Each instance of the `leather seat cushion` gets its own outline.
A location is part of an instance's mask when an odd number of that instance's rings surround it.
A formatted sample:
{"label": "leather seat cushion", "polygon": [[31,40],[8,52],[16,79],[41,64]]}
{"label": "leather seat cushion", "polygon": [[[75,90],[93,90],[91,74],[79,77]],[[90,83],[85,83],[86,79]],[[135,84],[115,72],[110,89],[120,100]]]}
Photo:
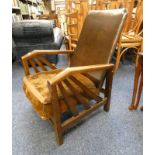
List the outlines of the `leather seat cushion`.
{"label": "leather seat cushion", "polygon": [[[38,73],[37,73],[33,75],[29,75],[24,77],[23,82],[23,88],[27,97],[31,102],[35,110],[39,115],[42,119],[48,119],[53,115],[51,99],[50,98],[50,94],[49,90],[47,86],[47,80],[49,81],[53,78],[64,69],[57,69],[55,70],[46,71]],[[98,94],[99,92],[99,91],[95,86],[93,82],[84,76],[80,74],[76,74],[76,78],[78,78],[81,82],[95,93]],[[60,109],[62,113],[68,111],[68,109],[65,103],[64,104],[64,99],[63,94],[62,94],[60,89],[58,87],[58,96],[60,107]],[[72,96],[73,98],[73,94],[71,90],[64,84],[62,85],[66,88],[65,89],[71,98]],[[82,91],[76,84],[69,80],[71,84],[75,87],[78,92],[81,93]],[[41,95],[42,101],[39,100],[38,93],[40,97]]]}

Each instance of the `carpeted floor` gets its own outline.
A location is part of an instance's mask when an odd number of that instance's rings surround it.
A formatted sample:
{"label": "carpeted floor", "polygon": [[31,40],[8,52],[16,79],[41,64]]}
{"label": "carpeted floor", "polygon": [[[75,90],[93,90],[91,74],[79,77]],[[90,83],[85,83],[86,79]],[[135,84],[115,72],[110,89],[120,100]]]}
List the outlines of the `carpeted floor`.
{"label": "carpeted floor", "polygon": [[[13,118],[12,116],[13,126],[12,128],[13,132],[13,155],[142,155],[143,149],[143,113],[139,110],[131,112],[128,109],[129,104],[131,103],[132,91],[133,87],[134,67],[133,63],[126,63],[120,66],[118,71],[114,78],[113,85],[112,93],[111,106],[110,112],[107,113],[102,110],[102,108],[98,110],[69,130],[64,136],[64,144],[60,146],[57,145],[55,139],[54,130],[52,126],[46,121],[42,121],[36,114],[33,110],[22,89],[22,79],[24,74],[22,66],[14,63],[12,72],[13,96],[13,102],[12,100],[13,108]],[[60,55],[59,60],[59,66],[63,65],[65,57]]]}

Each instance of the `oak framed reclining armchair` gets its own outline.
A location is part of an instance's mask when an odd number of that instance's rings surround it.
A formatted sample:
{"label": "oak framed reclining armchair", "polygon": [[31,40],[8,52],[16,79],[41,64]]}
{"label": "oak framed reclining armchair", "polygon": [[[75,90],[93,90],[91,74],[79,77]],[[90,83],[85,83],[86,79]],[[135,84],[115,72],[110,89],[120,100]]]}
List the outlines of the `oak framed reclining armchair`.
{"label": "oak framed reclining armchair", "polygon": [[[64,51],[36,50],[22,57],[22,61],[25,72],[25,76],[23,80],[23,88],[27,97],[31,102],[34,109],[41,118],[45,120],[49,120],[54,125],[57,143],[62,145],[63,141],[63,134],[66,129],[70,127],[84,117],[94,111],[99,107],[104,106],[104,111],[109,111],[110,105],[111,92],[114,66],[110,61],[123,25],[126,18],[127,13],[125,9],[119,9],[117,10],[95,11],[91,11],[86,18],[84,24],[77,46],[77,48],[73,51]],[[58,69],[52,64],[47,61],[41,54],[48,54],[46,55],[57,54],[66,54],[70,55],[70,64],[68,68],[64,69]],[[70,117],[62,121],[62,115],[65,113],[70,113]],[[36,72],[32,74],[32,68]]]}

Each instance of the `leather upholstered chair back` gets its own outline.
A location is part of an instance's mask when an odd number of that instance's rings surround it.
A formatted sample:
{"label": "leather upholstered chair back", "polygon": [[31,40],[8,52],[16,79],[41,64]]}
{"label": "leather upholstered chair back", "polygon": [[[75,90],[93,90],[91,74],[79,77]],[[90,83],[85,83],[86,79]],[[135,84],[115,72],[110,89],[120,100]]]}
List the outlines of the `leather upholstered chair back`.
{"label": "leather upholstered chair back", "polygon": [[89,65],[104,64],[108,64],[110,61],[116,45],[118,38],[123,26],[127,13],[126,9],[116,9],[114,10],[106,10],[90,11],[85,20],[81,33],[75,52],[71,57],[70,62],[70,66],[84,66]]}

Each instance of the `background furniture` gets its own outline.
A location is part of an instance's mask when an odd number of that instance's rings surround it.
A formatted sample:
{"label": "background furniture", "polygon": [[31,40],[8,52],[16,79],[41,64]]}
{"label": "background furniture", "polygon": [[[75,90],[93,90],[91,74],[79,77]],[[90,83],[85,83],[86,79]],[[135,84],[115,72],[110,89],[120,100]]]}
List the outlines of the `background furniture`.
{"label": "background furniture", "polygon": [[[125,54],[130,51],[132,51],[137,52],[141,50],[140,48],[143,40],[142,33],[143,13],[143,0],[94,0],[90,1],[86,0],[74,0],[76,1],[71,0],[67,0],[66,3],[66,8],[70,11],[68,12],[70,15],[74,14],[74,10],[78,10],[77,19],[77,28],[76,25],[73,27],[78,29],[78,35],[80,35],[82,26],[83,26],[84,21],[85,17],[91,9],[92,10],[109,10],[114,9],[125,8],[129,11],[128,12],[127,18],[123,28],[122,33],[118,42],[118,45],[116,49],[116,55],[115,72],[117,71],[121,58],[123,63],[124,62]],[[68,42],[68,39],[73,37],[68,33],[66,39]],[[73,47],[72,47],[68,49],[72,49],[76,47],[76,42],[74,40]],[[67,31],[71,27],[68,23],[67,25]],[[72,41],[70,41],[70,45],[72,45]],[[66,19],[69,18],[66,15]],[[78,40],[78,37],[75,39]],[[67,24],[67,20],[66,21]]]}
{"label": "background furniture", "polygon": [[[122,32],[120,36],[120,38],[118,42],[117,55],[116,57],[115,72],[117,71],[121,58],[123,59],[123,63],[124,61],[124,57],[126,53],[131,51],[131,50],[129,51],[130,48],[135,49],[133,51],[137,53],[142,50],[141,47],[142,47],[143,37],[142,35],[143,31],[143,25],[142,27],[143,21],[143,1],[139,0],[138,3],[136,10],[136,13],[134,13],[134,17],[132,16],[131,16],[129,21],[126,21],[126,23]],[[134,9],[129,9],[132,10]],[[132,15],[131,12],[130,14]]]}
{"label": "background furniture", "polygon": [[33,19],[33,18],[41,15],[42,14],[46,13],[47,11],[47,10],[44,4],[43,0],[12,0],[12,21],[14,22],[19,21],[25,19]]}
{"label": "background furniture", "polygon": [[55,11],[50,11],[48,14],[44,14],[39,16],[39,19],[52,20],[56,21],[55,22],[55,25],[58,27],[60,27],[60,25],[58,21],[58,17]]}
{"label": "background furniture", "polygon": [[[132,102],[130,106],[129,105],[129,110],[137,110],[139,103],[141,95],[143,84],[143,53],[138,53],[137,56],[137,62],[135,70],[134,85],[132,100]],[[143,106],[141,106],[141,110],[143,110]]]}
{"label": "background furniture", "polygon": [[79,32],[78,27],[78,12],[76,9],[75,11],[71,13],[65,14],[66,15],[67,31],[65,35],[66,41],[68,42],[68,46],[69,48],[67,49],[71,50],[76,48],[77,43],[79,35],[78,32]]}
{"label": "background furniture", "polygon": [[[39,116],[43,119],[48,120],[54,124],[57,142],[59,144],[63,144],[63,135],[64,131],[83,118],[103,105],[105,111],[109,111],[110,107],[111,90],[112,86],[113,73],[114,65],[110,63],[117,41],[125,20],[127,13],[125,9],[119,9],[121,10],[101,11],[94,11],[90,12],[86,18],[79,40],[77,47],[74,51],[58,51],[40,50],[32,52],[27,54],[22,57],[22,62],[24,67],[25,75],[23,82],[23,87],[26,95],[31,102],[35,110]],[[55,54],[66,54],[70,55],[70,67],[63,69],[57,69],[53,64],[49,63],[46,59],[41,56],[44,54],[52,55]],[[64,120],[62,116],[66,113],[70,114],[68,118]],[[29,67],[29,62],[37,74],[32,73],[32,71]],[[100,93],[104,94],[101,97]],[[34,64],[36,62],[38,66]],[[49,67],[51,69],[48,71]]]}
{"label": "background furniture", "polygon": [[[59,50],[61,46],[63,39],[63,34],[62,34],[60,29],[55,27],[54,25],[54,21],[44,20],[24,20],[22,21],[21,21],[13,23],[12,32],[13,38],[16,46],[16,50],[17,60],[20,61],[21,57],[27,53],[34,50],[49,49]],[[51,55],[53,56],[49,56],[48,59],[49,61],[53,61],[53,63],[56,63],[57,61],[57,55]]]}

